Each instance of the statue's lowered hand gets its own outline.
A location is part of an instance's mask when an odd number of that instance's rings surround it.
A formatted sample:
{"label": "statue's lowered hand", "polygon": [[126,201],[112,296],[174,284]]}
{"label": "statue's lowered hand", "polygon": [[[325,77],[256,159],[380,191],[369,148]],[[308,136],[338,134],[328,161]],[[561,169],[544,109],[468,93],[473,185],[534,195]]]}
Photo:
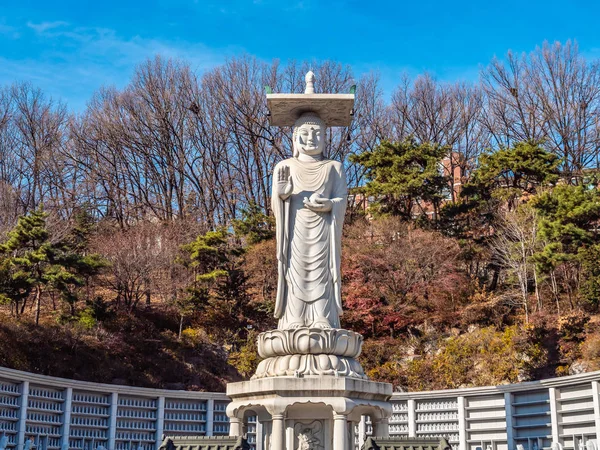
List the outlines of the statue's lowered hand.
{"label": "statue's lowered hand", "polygon": [[290,196],[293,191],[292,178],[290,174],[290,170],[289,166],[283,166],[278,169],[276,176],[277,176],[277,192],[280,197],[285,200],[286,198]]}
{"label": "statue's lowered hand", "polygon": [[305,197],[303,201],[304,205],[311,210],[315,212],[327,212],[331,211],[333,205],[331,200],[324,197],[319,194],[315,194],[311,195],[310,199]]}

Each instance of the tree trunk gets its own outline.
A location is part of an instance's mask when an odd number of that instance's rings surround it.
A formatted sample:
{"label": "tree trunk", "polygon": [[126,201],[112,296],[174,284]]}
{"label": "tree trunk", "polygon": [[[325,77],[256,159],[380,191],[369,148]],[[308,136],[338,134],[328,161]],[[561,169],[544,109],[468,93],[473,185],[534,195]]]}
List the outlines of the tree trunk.
{"label": "tree trunk", "polygon": [[39,324],[40,313],[41,307],[41,296],[42,290],[40,285],[36,286],[36,292],[35,296],[36,308],[35,323],[37,327]]}
{"label": "tree trunk", "polygon": [[492,267],[493,272],[491,281],[490,282],[488,290],[493,291],[497,289],[499,279],[500,269],[495,263]]}
{"label": "tree trunk", "polygon": [[550,275],[551,279],[552,289],[556,304],[557,311],[557,315],[560,316],[560,308],[558,290],[555,273],[553,269]]}
{"label": "tree trunk", "polygon": [[184,315],[182,314],[180,314],[179,328],[178,337],[178,341],[181,341],[182,333],[183,323]]}
{"label": "tree trunk", "polygon": [[537,271],[535,267],[535,265],[533,269],[534,283],[535,293],[537,304],[537,308],[538,312],[542,310],[543,306],[538,283]]}

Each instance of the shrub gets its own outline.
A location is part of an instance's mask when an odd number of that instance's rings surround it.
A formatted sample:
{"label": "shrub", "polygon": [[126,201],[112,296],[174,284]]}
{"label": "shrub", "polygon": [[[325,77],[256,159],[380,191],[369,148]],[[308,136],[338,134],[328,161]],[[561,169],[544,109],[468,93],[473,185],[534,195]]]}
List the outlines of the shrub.
{"label": "shrub", "polygon": [[89,330],[94,328],[98,323],[95,317],[94,311],[91,307],[87,307],[78,314],[77,323],[84,328]]}
{"label": "shrub", "polygon": [[581,344],[581,353],[582,357],[586,362],[590,363],[590,370],[600,370],[600,332],[596,332],[588,335],[586,340]]}
{"label": "shrub", "polygon": [[256,338],[257,338],[256,332],[249,332],[246,343],[242,345],[239,351],[235,352],[231,352],[228,359],[228,363],[235,367],[241,375],[247,378],[254,374],[259,362],[259,358]]}

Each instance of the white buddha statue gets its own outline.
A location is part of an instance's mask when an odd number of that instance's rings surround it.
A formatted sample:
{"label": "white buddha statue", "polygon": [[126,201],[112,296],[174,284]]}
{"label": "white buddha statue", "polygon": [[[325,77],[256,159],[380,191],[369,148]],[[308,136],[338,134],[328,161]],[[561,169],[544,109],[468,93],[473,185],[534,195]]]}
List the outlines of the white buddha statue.
{"label": "white buddha statue", "polygon": [[347,186],[342,163],[323,158],[325,131],[325,122],[316,113],[305,113],[295,123],[293,135],[293,157],[276,164],[273,177],[272,208],[276,217],[278,272],[278,288],[274,316],[279,319],[278,329],[290,329],[303,327],[327,329],[340,327],[339,317],[342,311],[341,292],[340,260],[342,227],[347,203]]}

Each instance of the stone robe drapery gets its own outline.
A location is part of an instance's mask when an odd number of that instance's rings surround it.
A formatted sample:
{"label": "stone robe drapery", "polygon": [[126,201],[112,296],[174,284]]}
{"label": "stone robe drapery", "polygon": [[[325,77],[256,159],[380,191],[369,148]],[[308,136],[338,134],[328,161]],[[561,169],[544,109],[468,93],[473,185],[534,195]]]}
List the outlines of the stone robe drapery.
{"label": "stone robe drapery", "polygon": [[[303,326],[311,327],[314,323],[327,321],[332,328],[340,328],[339,317],[342,311],[340,264],[342,227],[347,203],[347,187],[344,171],[341,163],[332,160],[310,161],[302,161],[296,158],[291,158],[279,163],[275,168],[272,197],[272,207],[276,220],[277,253],[278,263],[278,285],[275,309],[275,317],[279,319],[278,329],[285,329]],[[277,194],[277,173],[281,166],[289,166],[294,191],[285,201]],[[313,212],[303,204],[303,200],[315,193],[320,194],[324,197],[332,200],[332,210],[328,212]]]}

